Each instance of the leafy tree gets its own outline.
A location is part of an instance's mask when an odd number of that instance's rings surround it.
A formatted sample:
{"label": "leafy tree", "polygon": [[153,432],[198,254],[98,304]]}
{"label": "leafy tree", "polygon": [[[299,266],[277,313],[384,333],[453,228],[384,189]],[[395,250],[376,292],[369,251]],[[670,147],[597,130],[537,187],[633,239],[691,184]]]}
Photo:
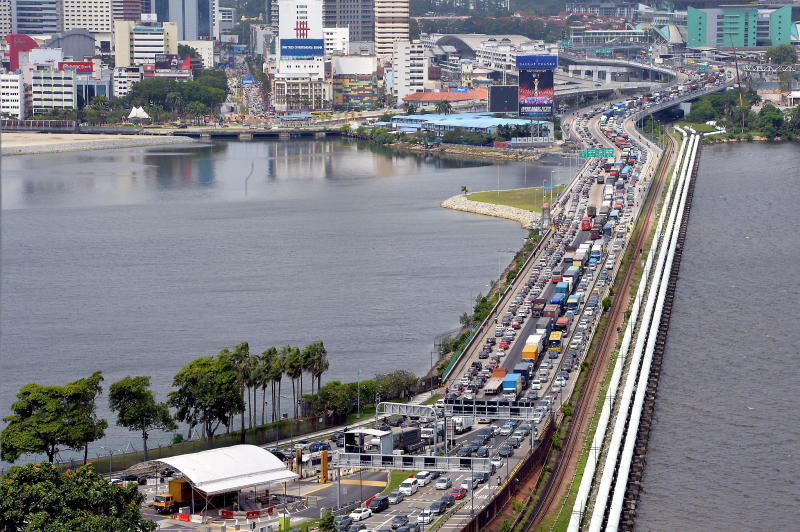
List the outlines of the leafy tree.
{"label": "leafy tree", "polygon": [[797,52],[793,46],[789,44],[782,44],[769,48],[765,54],[766,58],[772,63],[784,65],[791,65],[797,63],[798,59]]}
{"label": "leafy tree", "polygon": [[757,124],[759,128],[764,134],[768,138],[772,139],[777,137],[782,136],[786,133],[786,124],[782,112],[773,106],[768,104],[763,106],[758,115]]}
{"label": "leafy tree", "polygon": [[188,56],[192,58],[200,58],[199,52],[193,47],[189,45],[183,44],[178,44],[177,52],[179,56],[184,57]]}
{"label": "leafy tree", "polygon": [[186,112],[192,117],[194,122],[197,123],[199,117],[209,115],[209,109],[205,104],[195,101],[191,101],[186,107]]}
{"label": "leafy tree", "polygon": [[132,377],[128,376],[111,385],[109,389],[109,405],[111,410],[117,412],[117,425],[133,430],[141,432],[143,441],[144,461],[148,460],[148,443],[149,432],[156,429],[163,430],[176,430],[177,426],[170,414],[166,403],[157,403],[150,387],[150,377],[144,376]]}
{"label": "leafy tree", "polygon": [[[220,352],[219,357],[227,359],[231,364],[236,376],[236,382],[239,392],[242,397],[242,408],[239,410],[232,410],[232,412],[239,412],[241,415],[241,429],[240,433],[241,443],[245,443],[245,398],[246,386],[250,378],[250,374],[252,366],[249,351],[249,345],[246,341],[235,346],[234,350],[230,351],[226,348]],[[247,393],[247,402],[250,402],[249,393]]]}
{"label": "leafy tree", "polygon": [[235,369],[229,357],[201,357],[184,366],[173,379],[173,386],[177,389],[169,393],[168,405],[178,409],[175,418],[192,426],[202,425],[208,440],[208,447],[213,449],[213,437],[221,423],[229,427],[233,414],[244,410],[244,404]]}
{"label": "leafy tree", "polygon": [[46,454],[49,462],[53,461],[59,446],[67,444],[66,419],[64,413],[64,392],[62,386],[43,386],[33,382],[22,387],[17,394],[17,400],[10,406],[13,414],[2,419],[8,424],[0,436],[0,456],[7,462],[15,462],[18,457],[24,454]]}
{"label": "leafy tree", "polygon": [[96,417],[96,398],[101,391],[102,374],[98,371],[88,378],[75,381],[64,386],[45,386],[33,383],[23,386],[17,394],[17,400],[11,406],[13,414],[2,419],[8,424],[0,435],[0,456],[4,461],[13,462],[23,454],[45,454],[51,463],[60,447],[68,447],[74,449],[84,449],[84,463],[87,459],[88,443],[103,437],[108,422]]}
{"label": "leafy tree", "polygon": [[417,106],[410,102],[405,102],[401,105],[403,110],[407,115],[411,115],[415,114],[417,110]]}
{"label": "leafy tree", "polygon": [[318,530],[321,532],[335,532],[335,523],[333,515],[330,511],[326,511],[325,515],[321,519],[319,523]]}
{"label": "leafy tree", "polygon": [[84,448],[84,466],[88,460],[88,444],[102,438],[108,425],[106,420],[98,418],[96,412],[96,399],[102,392],[102,372],[96,371],[92,376],[69,383],[64,387],[66,404],[65,408],[68,421],[68,444],[70,448],[77,450]]}
{"label": "leafy tree", "polygon": [[218,70],[203,70],[195,76],[195,81],[196,83],[227,92],[228,89],[227,78],[224,71]]}
{"label": "leafy tree", "polygon": [[52,464],[41,463],[12,467],[0,480],[0,529],[10,532],[26,530],[33,531],[82,531],[91,532],[108,530],[134,532],[155,530],[157,524],[141,516],[140,508],[145,496],[139,492],[135,483],[125,488],[110,483],[90,467],[83,467],[75,471],[62,472]]}

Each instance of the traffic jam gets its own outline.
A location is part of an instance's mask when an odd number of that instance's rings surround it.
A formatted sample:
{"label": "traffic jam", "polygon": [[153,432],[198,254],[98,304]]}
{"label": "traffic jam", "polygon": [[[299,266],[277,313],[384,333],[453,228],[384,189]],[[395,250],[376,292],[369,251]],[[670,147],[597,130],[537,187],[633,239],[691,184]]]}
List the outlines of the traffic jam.
{"label": "traffic jam", "polygon": [[[409,477],[390,493],[374,497],[348,515],[337,516],[337,531],[384,530],[416,531],[448,512],[455,505],[462,505],[442,526],[459,528],[508,477],[517,463],[526,455],[571,392],[603,309],[603,301],[618,269],[625,246],[649,182],[642,173],[649,150],[623,131],[623,122],[635,108],[622,103],[576,115],[573,126],[585,146],[601,143],[591,132],[590,123],[601,124],[602,146],[613,147],[615,157],[591,160],[565,192],[553,212],[553,229],[522,271],[497,315],[472,344],[446,383],[445,397],[451,404],[478,399],[505,404],[514,402],[534,407],[531,420],[496,420],[461,415],[446,418],[447,453],[455,456],[489,458],[492,465],[492,474],[441,474],[433,471],[409,472]],[[444,449],[445,424],[441,421],[418,424],[427,443],[439,442],[439,451]],[[444,399],[435,405],[441,420],[444,409]],[[417,421],[396,420],[410,425]]]}

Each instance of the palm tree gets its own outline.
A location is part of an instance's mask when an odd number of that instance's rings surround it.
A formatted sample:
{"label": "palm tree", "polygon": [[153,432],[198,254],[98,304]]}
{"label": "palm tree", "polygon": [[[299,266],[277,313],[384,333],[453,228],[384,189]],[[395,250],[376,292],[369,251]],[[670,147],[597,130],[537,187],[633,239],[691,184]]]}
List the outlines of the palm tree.
{"label": "palm tree", "polygon": [[302,375],[303,370],[302,361],[302,356],[300,350],[296,347],[287,346],[283,349],[288,349],[288,354],[286,360],[286,373],[290,378],[292,383],[293,407],[294,418],[297,419],[297,397],[296,382]]}
{"label": "palm tree", "polygon": [[402,106],[402,107],[404,111],[407,115],[412,115],[416,113],[417,107],[413,104],[409,102],[404,102]]}
{"label": "palm tree", "polygon": [[[220,356],[229,358],[236,372],[239,389],[244,398],[245,390],[246,386],[249,381],[250,365],[250,361],[249,346],[247,342],[242,342],[236,346],[232,352],[226,348],[220,352]],[[245,437],[245,409],[241,409],[241,443],[244,443]],[[248,391],[247,398],[247,403],[250,399],[250,395]]]}
{"label": "palm tree", "polygon": [[[317,364],[317,360],[319,357],[318,351],[313,343],[305,347],[302,351],[301,359],[302,359],[303,370],[308,372],[311,376],[311,394],[314,395],[314,369]],[[301,397],[303,392],[302,377],[302,373],[301,375],[300,381],[301,385],[300,389]]]}
{"label": "palm tree", "polygon": [[311,361],[309,368],[312,378],[312,395],[314,392],[314,380],[317,379],[317,393],[319,393],[321,388],[321,375],[328,370],[330,364],[327,358],[327,352],[322,341],[317,341],[308,345],[305,349],[309,354]]}
{"label": "palm tree", "polygon": [[469,194],[468,193],[468,189],[467,186],[463,185],[461,187],[461,193],[465,195]]}
{"label": "palm tree", "polygon": [[436,102],[435,107],[437,113],[442,114],[450,114],[452,110],[452,106],[448,100],[444,100]]}
{"label": "palm tree", "polygon": [[277,357],[277,351],[275,347],[271,347],[266,350],[258,357],[257,374],[258,385],[261,387],[262,392],[261,425],[265,425],[266,387],[272,383],[272,396],[273,420],[274,422],[274,403],[275,399],[274,386],[274,382],[272,379],[272,368]]}
{"label": "palm tree", "polygon": [[[276,416],[280,419],[281,410],[280,406],[282,378],[286,370],[286,364],[290,347],[285,345],[276,355],[270,368],[270,379],[272,382],[272,405],[273,409],[272,414],[272,422],[276,422]],[[278,387],[277,395],[275,392],[275,384],[277,381]]]}

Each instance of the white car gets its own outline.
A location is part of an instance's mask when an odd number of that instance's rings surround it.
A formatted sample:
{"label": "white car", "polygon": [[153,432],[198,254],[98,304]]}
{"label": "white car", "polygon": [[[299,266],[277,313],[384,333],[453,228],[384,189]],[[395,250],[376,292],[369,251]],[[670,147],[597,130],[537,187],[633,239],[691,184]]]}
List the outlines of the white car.
{"label": "white car", "polygon": [[423,509],[420,513],[418,517],[418,522],[423,524],[427,524],[431,523],[433,519],[433,515],[431,511],[427,509]]}
{"label": "white car", "polygon": [[368,518],[372,516],[372,511],[368,508],[355,508],[348,516],[355,522],[361,521]]}
{"label": "white car", "polygon": [[415,478],[418,482],[420,486],[425,486],[432,480],[432,476],[430,472],[426,471],[421,471],[415,475]]}
{"label": "white car", "polygon": [[504,464],[503,459],[499,456],[494,456],[490,461],[490,463],[496,468],[494,469],[498,469]]}

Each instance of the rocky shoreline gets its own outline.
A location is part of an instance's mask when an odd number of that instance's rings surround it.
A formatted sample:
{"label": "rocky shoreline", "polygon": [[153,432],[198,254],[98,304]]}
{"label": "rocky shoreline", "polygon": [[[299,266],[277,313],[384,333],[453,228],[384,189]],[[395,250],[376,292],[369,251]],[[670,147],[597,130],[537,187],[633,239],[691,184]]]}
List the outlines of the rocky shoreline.
{"label": "rocky shoreline", "polygon": [[[99,138],[93,135],[76,135],[64,138],[64,142],[59,142],[55,135],[44,135],[32,137],[26,143],[12,142],[10,146],[6,142],[2,142],[1,156],[41,154],[81,151],[130,148],[136,147],[187,144],[196,143],[195,139],[179,136],[126,136],[119,138]],[[14,133],[3,133],[4,141]]]}
{"label": "rocky shoreline", "polygon": [[532,229],[538,226],[540,216],[538,213],[504,205],[498,205],[470,200],[462,194],[448,198],[442,202],[439,206],[459,211],[496,217],[512,220],[519,222],[524,229]]}

